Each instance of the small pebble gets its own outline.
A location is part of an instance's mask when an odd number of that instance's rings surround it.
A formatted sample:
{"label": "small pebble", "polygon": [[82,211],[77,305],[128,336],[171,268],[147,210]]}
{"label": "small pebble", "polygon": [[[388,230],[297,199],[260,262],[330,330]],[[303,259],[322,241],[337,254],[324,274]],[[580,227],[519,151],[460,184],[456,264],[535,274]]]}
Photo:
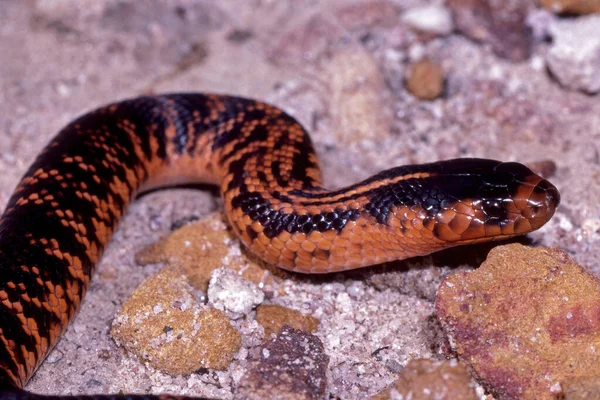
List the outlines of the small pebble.
{"label": "small pebble", "polygon": [[438,64],[425,60],[410,65],[407,72],[406,81],[406,88],[416,97],[423,100],[434,100],[442,94],[444,85],[444,76],[442,68]]}
{"label": "small pebble", "polygon": [[268,340],[272,334],[278,334],[284,326],[289,326],[295,329],[301,330],[311,334],[316,331],[320,322],[319,320],[309,315],[302,314],[301,312],[278,305],[261,305],[257,307],[256,319],[259,324],[262,325],[265,331],[265,336]]}
{"label": "small pebble", "polygon": [[432,33],[443,36],[449,35],[453,31],[454,27],[451,13],[446,7],[439,5],[429,5],[427,6],[416,7],[408,9],[402,16],[402,21],[411,27],[420,31]]}
{"label": "small pebble", "polygon": [[233,318],[238,318],[251,312],[256,306],[264,301],[264,293],[259,289],[257,285],[245,279],[236,272],[228,268],[218,268],[212,272],[207,294],[209,301],[216,308],[231,313]]}

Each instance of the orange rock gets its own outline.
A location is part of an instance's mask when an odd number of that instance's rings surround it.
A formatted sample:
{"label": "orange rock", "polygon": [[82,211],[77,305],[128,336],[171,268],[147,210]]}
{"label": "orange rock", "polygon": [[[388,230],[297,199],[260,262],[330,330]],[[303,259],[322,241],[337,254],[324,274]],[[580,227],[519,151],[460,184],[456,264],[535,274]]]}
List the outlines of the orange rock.
{"label": "orange rock", "polygon": [[416,97],[425,100],[432,100],[440,96],[443,90],[444,82],[444,76],[442,68],[438,64],[425,60],[410,65],[407,71],[406,82],[407,89]]}
{"label": "orange rock", "polygon": [[266,264],[252,256],[243,255],[235,248],[232,252],[232,247],[237,246],[236,239],[232,232],[228,230],[221,213],[214,213],[197,222],[184,226],[145,248],[136,254],[136,262],[143,265],[151,263],[159,263],[164,262],[181,270],[188,278],[189,284],[205,292],[213,270],[225,266],[236,271],[243,271],[241,276],[257,284],[272,284],[274,274],[281,277],[283,274],[280,269]]}
{"label": "orange rock", "polygon": [[478,398],[473,388],[468,374],[465,368],[455,360],[449,361],[437,361],[426,359],[417,359],[409,362],[402,371],[401,375],[392,388],[386,391],[371,397],[371,400],[385,400],[393,398],[409,399],[416,400],[452,400],[456,399],[467,400],[477,400]]}
{"label": "orange rock", "polygon": [[584,378],[579,378],[567,381],[562,384],[564,400],[594,400],[600,398],[600,383],[597,377],[586,377]]}
{"label": "orange rock", "polygon": [[550,10],[556,13],[583,14],[597,13],[600,12],[600,0],[538,0],[541,6]]}
{"label": "orange rock", "polygon": [[233,239],[233,235],[228,232],[220,214],[215,213],[198,222],[183,226],[155,243],[148,246],[136,254],[136,262],[143,265],[154,263],[164,262],[182,267],[191,284],[205,291],[212,270],[223,266],[223,260],[227,255],[229,250],[228,246]]}
{"label": "orange rock", "polygon": [[257,307],[256,319],[259,324],[263,326],[266,338],[270,338],[271,334],[278,334],[285,324],[295,329],[310,333],[315,332],[318,328],[320,321],[310,315],[306,315],[296,310],[277,305],[261,305]]}
{"label": "orange rock", "polygon": [[200,368],[226,369],[241,346],[241,335],[231,324],[225,314],[221,311],[201,305],[196,300],[193,294],[193,289],[187,282],[187,278],[174,268],[167,267],[145,280],[124,304],[122,309],[113,322],[111,333],[116,342],[149,363],[154,368],[173,375],[181,375],[190,374]]}
{"label": "orange rock", "polygon": [[561,393],[561,383],[592,375],[599,379],[600,352],[596,351],[600,346],[600,280],[575,263],[563,251],[547,248],[529,248],[516,243],[494,248],[481,267],[475,271],[455,274],[445,279],[439,289],[436,301],[437,317],[448,336],[459,358],[467,363],[480,382],[499,399],[556,399]]}

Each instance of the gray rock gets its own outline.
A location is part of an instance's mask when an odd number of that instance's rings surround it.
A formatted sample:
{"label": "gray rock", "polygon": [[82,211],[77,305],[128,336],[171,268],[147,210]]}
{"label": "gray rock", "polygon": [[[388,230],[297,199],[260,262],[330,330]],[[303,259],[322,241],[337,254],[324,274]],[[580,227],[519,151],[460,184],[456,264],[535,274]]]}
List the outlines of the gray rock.
{"label": "gray rock", "polygon": [[546,57],[546,62],[549,68],[559,82],[566,87],[583,91],[592,94],[600,91],[600,14],[569,20],[563,20],[555,21],[550,27],[550,34],[553,39],[553,44]]}
{"label": "gray rock", "polygon": [[253,283],[240,276],[237,272],[227,268],[219,268],[212,272],[207,292],[209,301],[216,308],[226,312],[232,318],[236,319],[251,312],[254,307],[261,303],[264,299],[264,293]]}

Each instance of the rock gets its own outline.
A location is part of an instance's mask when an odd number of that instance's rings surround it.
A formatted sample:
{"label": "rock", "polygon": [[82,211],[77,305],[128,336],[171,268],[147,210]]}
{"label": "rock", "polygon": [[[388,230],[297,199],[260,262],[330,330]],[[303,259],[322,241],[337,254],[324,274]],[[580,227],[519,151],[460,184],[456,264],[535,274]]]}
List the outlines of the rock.
{"label": "rock", "polygon": [[255,306],[261,303],[264,299],[264,293],[253,283],[245,279],[241,276],[237,272],[227,268],[220,268],[213,271],[207,292],[209,301],[215,308],[228,312],[235,319],[239,318],[251,312]]}
{"label": "rock", "polygon": [[200,305],[193,295],[193,289],[182,274],[175,269],[167,267],[144,281],[124,304],[121,310],[113,322],[111,332],[114,340],[139,358],[148,362],[154,368],[173,375],[183,375],[190,374],[200,368],[226,369],[241,346],[241,336],[237,330],[231,326],[230,321],[222,311]]}
{"label": "rock", "polygon": [[455,274],[445,279],[439,289],[436,304],[437,317],[459,358],[467,363],[479,382],[499,399],[556,399],[561,393],[561,383],[592,375],[596,380],[600,379],[597,367],[600,360],[600,352],[594,350],[600,347],[600,280],[576,264],[563,251],[547,248],[529,248],[516,243],[494,248],[478,270]]}
{"label": "rock", "polygon": [[330,44],[336,42],[343,33],[339,24],[328,15],[317,14],[311,16],[300,23],[296,25],[288,27],[286,31],[269,43],[269,60],[278,65],[287,65],[299,67],[307,61],[315,61],[325,57],[330,46]]}
{"label": "rock", "polygon": [[[527,18],[527,25],[531,28],[534,42],[543,42],[549,40],[549,26],[555,22],[558,17],[550,11],[543,9],[535,9],[530,12]],[[543,70],[545,67],[545,63],[539,64],[539,59],[543,60],[538,54],[530,61],[533,68],[539,71]]]}
{"label": "rock", "polygon": [[390,93],[386,85],[383,75],[373,57],[363,49],[356,46],[350,46],[334,53],[324,66],[329,84],[330,108],[331,118],[335,122],[333,130],[341,142],[357,142],[365,140],[382,140],[389,136],[390,128],[393,115],[390,108]]}
{"label": "rock", "polygon": [[[337,141],[351,143],[372,139],[382,140],[388,136],[393,119],[393,111],[391,107],[391,94],[378,63],[357,40],[349,39],[347,29],[360,29],[361,20],[366,23],[375,23],[390,16],[390,5],[385,2],[367,2],[343,8],[335,11],[336,17],[326,14],[313,15],[301,24],[295,25],[278,40],[274,44],[270,59],[278,65],[284,64],[297,69],[305,68],[310,64],[310,79],[287,90],[280,90],[280,94],[270,100],[283,107],[307,126],[313,126],[314,135],[318,141],[320,131],[333,132]],[[327,94],[320,99],[313,99],[314,92]],[[312,79],[316,72],[322,77],[318,80]],[[305,97],[312,91],[311,98]]]}
{"label": "rock", "polygon": [[550,70],[559,82],[566,87],[583,91],[592,94],[600,91],[600,34],[600,15],[593,15],[570,20],[555,21],[549,28],[550,34],[553,39],[553,43],[546,57],[546,62]]}
{"label": "rock", "polygon": [[570,380],[562,384],[564,400],[596,400],[600,398],[600,383],[597,377],[587,377]]}
{"label": "rock", "polygon": [[539,0],[540,5],[556,13],[579,14],[587,14],[600,12],[600,0]]}
{"label": "rock", "polygon": [[451,34],[454,28],[451,12],[446,7],[439,5],[428,5],[408,9],[402,16],[402,21],[406,24],[415,29],[424,32],[432,33],[437,35],[444,36]]}
{"label": "rock", "polygon": [[216,268],[223,266],[223,260],[228,254],[230,245],[234,236],[228,232],[220,214],[215,213],[197,222],[185,225],[155,243],[148,246],[136,254],[136,263],[143,265],[164,262],[181,267],[188,277],[191,284],[201,290],[206,291],[211,272]]}
{"label": "rock", "polygon": [[532,42],[532,34],[526,23],[527,14],[531,4],[526,0],[510,0],[504,1],[482,0],[448,0],[447,4],[453,12],[456,27],[461,33],[474,40],[490,44],[492,49],[498,56],[514,61],[522,61],[530,57]]}
{"label": "rock", "polygon": [[443,91],[444,85],[444,76],[442,68],[438,64],[425,60],[410,65],[407,71],[406,78],[406,87],[414,96],[423,100],[432,100],[440,96]]}
{"label": "rock", "polygon": [[136,262],[143,265],[164,262],[181,270],[188,278],[190,284],[201,291],[206,292],[212,271],[225,266],[229,268],[242,273],[242,277],[258,284],[272,284],[275,276],[285,276],[281,269],[267,264],[251,256],[246,256],[239,251],[239,244],[237,240],[224,223],[222,214],[214,213],[197,222],[182,226],[167,236],[148,246],[136,254]]}
{"label": "rock", "polygon": [[306,315],[296,310],[277,305],[259,305],[257,309],[256,319],[259,324],[262,325],[265,331],[265,337],[269,339],[272,334],[278,334],[285,325],[289,326],[295,329],[309,333],[313,333],[317,330],[320,321],[310,315]]}
{"label": "rock", "polygon": [[474,400],[478,399],[466,369],[455,360],[449,361],[436,361],[428,359],[416,359],[407,363],[396,382],[390,389],[371,398],[371,400],[401,399],[424,400],[451,400],[455,399],[468,400]]}
{"label": "rock", "polygon": [[325,353],[322,342],[315,336],[286,326],[280,332],[278,336],[267,343],[262,350],[259,359],[252,362],[247,373],[243,376],[238,386],[236,397],[250,400],[271,398],[297,400],[323,399],[326,395],[327,379],[326,372],[329,359]]}
{"label": "rock", "polygon": [[391,26],[397,23],[398,8],[389,1],[385,0],[365,0],[353,2],[340,2],[343,6],[334,8],[331,13],[339,24],[347,31],[362,31],[368,29],[373,29],[374,27]]}

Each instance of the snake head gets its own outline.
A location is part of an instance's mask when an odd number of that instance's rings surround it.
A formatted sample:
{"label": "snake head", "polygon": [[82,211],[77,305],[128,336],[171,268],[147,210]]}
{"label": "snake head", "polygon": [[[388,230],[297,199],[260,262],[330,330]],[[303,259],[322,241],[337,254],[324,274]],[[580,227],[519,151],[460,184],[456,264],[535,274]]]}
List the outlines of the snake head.
{"label": "snake head", "polygon": [[433,238],[441,248],[459,244],[500,239],[531,232],[543,226],[553,215],[560,200],[559,192],[551,183],[534,173],[523,164],[481,159],[457,159],[416,166],[400,167],[385,172],[386,178],[395,183],[386,187],[386,193],[380,193],[372,197],[366,209],[382,223],[381,210],[388,211],[385,220],[388,226],[399,228],[405,236],[421,237],[423,241]]}
{"label": "snake head", "polygon": [[422,200],[421,205],[426,212],[425,220],[429,219],[435,237],[449,242],[458,243],[492,240],[524,234],[539,229],[552,217],[560,201],[559,191],[551,183],[534,173],[527,167],[518,163],[476,159],[462,159],[435,163],[430,181],[423,180],[423,188],[434,185],[429,191],[432,195]]}

